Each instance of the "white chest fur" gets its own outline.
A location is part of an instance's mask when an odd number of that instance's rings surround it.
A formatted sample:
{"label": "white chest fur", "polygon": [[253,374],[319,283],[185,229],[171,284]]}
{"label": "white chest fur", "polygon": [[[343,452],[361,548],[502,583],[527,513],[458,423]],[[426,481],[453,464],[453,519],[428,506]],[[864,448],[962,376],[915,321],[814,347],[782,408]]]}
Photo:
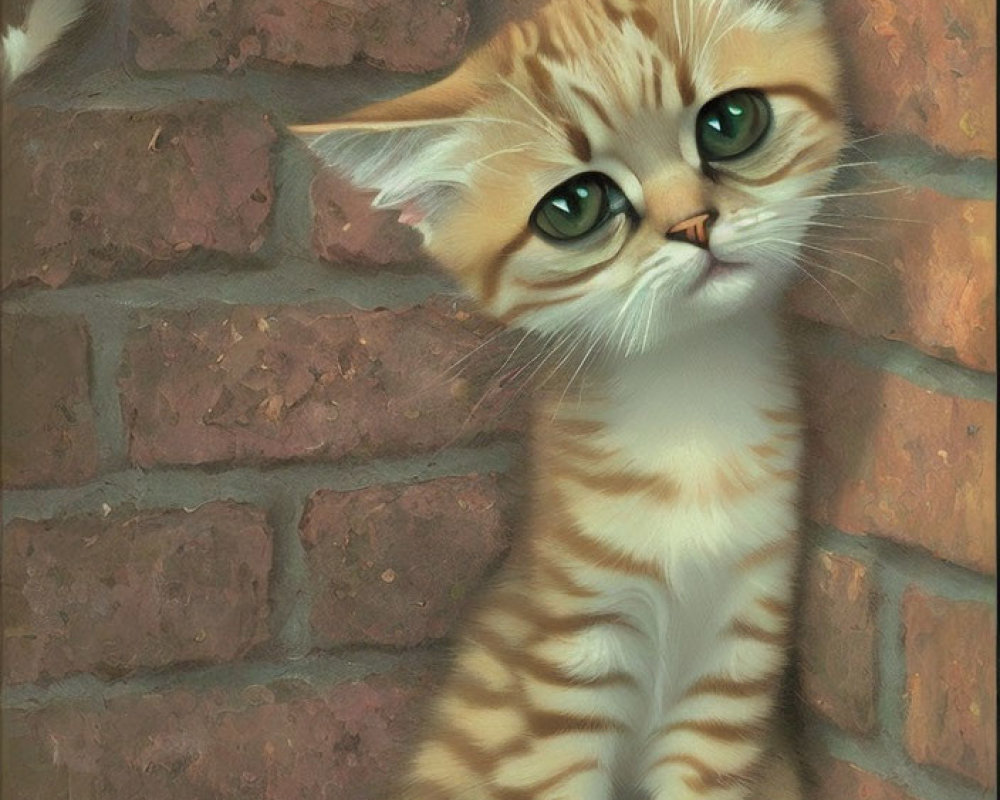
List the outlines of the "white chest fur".
{"label": "white chest fur", "polygon": [[[683,694],[702,675],[724,675],[733,680],[752,680],[779,667],[783,654],[774,644],[784,627],[767,609],[790,604],[795,549],[795,543],[797,484],[795,473],[800,452],[794,388],[776,324],[763,314],[629,360],[606,374],[602,402],[581,410],[601,424],[590,442],[611,456],[592,469],[660,481],[672,491],[602,491],[569,473],[551,476],[574,523],[583,534],[639,562],[656,565],[665,581],[596,570],[588,582],[602,592],[593,609],[621,614],[635,629],[596,628],[559,653],[561,661],[582,677],[620,669],[636,676],[645,686],[641,706],[631,709],[628,716],[647,720],[635,730],[642,736],[651,734],[678,716],[709,713],[698,704],[746,705],[767,699],[687,698]],[[756,715],[755,709],[729,708],[739,716]],[[753,636],[727,635],[734,630],[753,631]],[[572,418],[579,410],[566,408],[564,413]]]}

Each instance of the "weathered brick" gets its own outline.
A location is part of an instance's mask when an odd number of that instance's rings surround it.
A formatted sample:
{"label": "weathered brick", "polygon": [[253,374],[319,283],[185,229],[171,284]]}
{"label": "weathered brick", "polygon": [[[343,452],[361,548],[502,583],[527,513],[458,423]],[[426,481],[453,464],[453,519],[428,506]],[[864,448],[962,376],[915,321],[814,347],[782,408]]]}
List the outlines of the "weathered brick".
{"label": "weathered brick", "polygon": [[392,71],[419,72],[443,67],[455,62],[462,52],[469,23],[465,0],[445,0],[431,3],[421,0],[297,0],[276,4],[271,0],[251,0],[244,2],[217,0],[207,4],[198,0],[132,0],[131,31],[136,40],[136,61],[144,69],[235,69],[250,60],[317,67],[342,66],[358,60]]}
{"label": "weathered brick", "polygon": [[217,307],[147,316],[128,338],[120,383],[124,416],[129,424],[129,452],[136,465],[252,462],[262,459],[360,459],[440,447],[463,436],[519,430],[524,418],[517,410],[514,387],[485,386],[504,362],[504,349],[489,340],[496,327],[442,301],[398,311],[345,311],[322,307]]}
{"label": "weathered brick", "polygon": [[320,491],[312,497],[300,526],[310,571],[313,594],[312,624],[316,643],[322,647],[359,643],[410,646],[445,636],[489,567],[496,562],[508,543],[502,512],[502,499],[495,476],[475,476],[444,478],[410,486],[385,486],[350,492]]}
{"label": "weathered brick", "polygon": [[812,519],[853,534],[871,534],[924,548],[937,556],[985,573],[996,573],[995,523],[996,467],[993,450],[996,434],[995,404],[932,392],[921,388],[892,373],[875,371],[841,359],[815,356],[806,364],[805,387],[807,391],[811,435],[806,508]]}
{"label": "weathered brick", "polygon": [[116,676],[143,667],[158,667],[181,662],[220,662],[236,658],[267,636],[267,597],[272,545],[263,510],[217,501],[193,511],[131,512],[125,508],[99,515],[40,521],[14,520],[5,528],[3,540],[4,678],[11,683],[53,679],[80,671]]}
{"label": "weathered brick", "polygon": [[2,447],[0,453],[3,485],[7,488],[79,484],[95,476],[98,468],[97,439],[93,410],[89,396],[88,331],[84,319],[72,317],[45,317],[5,314],[2,321],[2,393]]}
{"label": "weathered brick", "polygon": [[918,800],[914,796],[906,792],[895,784],[887,780],[850,763],[828,758],[818,765],[818,782],[815,800]]}
{"label": "weathered brick", "polygon": [[946,149],[962,155],[996,156],[996,118],[995,91],[996,67],[996,5],[975,0],[833,0],[828,10],[847,54],[848,93],[854,110],[865,126],[882,131],[915,133]]}
{"label": "weathered brick", "polygon": [[313,248],[318,256],[330,262],[372,267],[392,265],[396,268],[425,263],[420,251],[420,237],[413,229],[397,222],[398,213],[390,210],[376,210],[371,207],[372,194],[360,191],[329,169],[322,169],[313,182],[311,190],[314,217]]}
{"label": "weathered brick", "polygon": [[312,685],[303,679],[289,678],[269,684],[229,688],[185,689],[112,698],[102,702],[67,702],[40,709],[6,711],[4,720],[5,788],[17,786],[17,797],[56,800],[99,800],[142,797],[148,800],[286,800],[309,797],[319,800],[371,800],[381,796],[398,765],[406,738],[415,727],[417,706],[428,682],[426,676],[401,672],[333,686]]}
{"label": "weathered brick", "polygon": [[931,595],[911,586],[904,595],[902,607],[907,674],[907,709],[905,727],[905,740],[908,753],[918,763],[940,766],[971,779],[988,788],[996,786],[997,733],[996,728],[996,610],[984,604],[952,601]]}
{"label": "weathered brick", "polygon": [[837,725],[855,734],[870,735],[877,731],[878,668],[876,651],[878,594],[873,579],[865,565],[851,558],[820,550],[811,555],[804,581],[802,640],[802,687],[809,703]]}
{"label": "weathered brick", "polygon": [[[985,371],[996,371],[996,328],[995,203],[944,196],[928,189],[906,190],[901,189],[857,200],[847,212],[858,212],[845,242],[830,241],[830,254],[809,250],[807,259],[816,266],[806,266],[815,280],[803,280],[792,294],[793,308],[805,316],[852,330],[863,336],[879,336],[908,342],[927,353]],[[851,241],[852,236],[865,237],[865,242]]]}
{"label": "weathered brick", "polygon": [[20,110],[14,113],[3,151],[4,203],[3,286],[36,282],[54,287],[78,279],[102,279],[179,267],[196,248],[242,257],[255,252],[263,242],[274,193],[270,148],[277,136],[264,115],[250,109],[204,102],[195,102],[135,113],[123,110],[82,111]]}

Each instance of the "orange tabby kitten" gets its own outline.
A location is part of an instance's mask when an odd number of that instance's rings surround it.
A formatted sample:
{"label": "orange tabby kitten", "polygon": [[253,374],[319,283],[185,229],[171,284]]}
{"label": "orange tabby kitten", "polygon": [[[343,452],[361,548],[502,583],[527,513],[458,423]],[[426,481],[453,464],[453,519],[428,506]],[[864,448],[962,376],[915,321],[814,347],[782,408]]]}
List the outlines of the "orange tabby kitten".
{"label": "orange tabby kitten", "polygon": [[410,95],[371,106],[338,121],[298,128],[321,156],[422,232],[426,247],[499,320],[548,335],[556,359],[573,359],[571,392],[542,413],[536,432],[536,472],[526,534],[460,638],[454,665],[397,796],[414,800],[605,800],[620,797],[788,800],[804,796],[791,760],[778,743],[777,694],[787,659],[796,554],[797,465],[802,444],[796,395],[774,312],[783,288],[795,271],[800,243],[843,142],[835,59],[818,0],[553,0],[534,19],[507,27],[447,79]]}

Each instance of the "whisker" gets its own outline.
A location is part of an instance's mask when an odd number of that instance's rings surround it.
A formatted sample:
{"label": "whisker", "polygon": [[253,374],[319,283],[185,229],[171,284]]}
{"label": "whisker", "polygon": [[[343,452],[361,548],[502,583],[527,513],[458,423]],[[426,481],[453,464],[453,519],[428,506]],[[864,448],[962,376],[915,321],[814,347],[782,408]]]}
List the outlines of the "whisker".
{"label": "whisker", "polygon": [[826,217],[832,217],[856,219],[863,219],[877,221],[894,222],[929,225],[929,220],[901,218],[902,217],[892,217],[852,213],[824,212],[816,212],[813,216]]}
{"label": "whisker", "polygon": [[846,273],[824,264],[814,259],[810,259],[800,254],[797,258],[809,266],[837,276],[851,284],[859,291],[871,297],[875,297],[875,294]]}
{"label": "whisker", "polygon": [[871,256],[853,251],[845,250],[837,248],[824,248],[817,245],[812,245],[806,242],[797,242],[779,239],[771,239],[769,240],[788,245],[795,245],[832,256],[843,255],[848,255],[857,257],[871,262],[887,270],[892,270],[891,266]]}
{"label": "whisker", "polygon": [[872,196],[905,191],[907,187],[901,186],[888,187],[889,188],[866,191],[848,191],[834,192],[807,196],[796,199],[803,200],[823,200],[841,198],[863,197]]}
{"label": "whisker", "polygon": [[[564,389],[558,401],[555,405],[556,413],[562,406],[562,404],[573,383],[579,375],[590,358],[599,341],[597,338],[592,337],[592,341],[590,346],[581,359],[579,364],[568,380]],[[582,383],[581,385],[581,399],[582,397]]]}
{"label": "whisker", "polygon": [[855,322],[842,303],[823,281],[800,264],[796,262],[794,265],[799,272],[803,274],[819,286],[824,292],[834,303],[843,317],[851,328],[856,328]]}

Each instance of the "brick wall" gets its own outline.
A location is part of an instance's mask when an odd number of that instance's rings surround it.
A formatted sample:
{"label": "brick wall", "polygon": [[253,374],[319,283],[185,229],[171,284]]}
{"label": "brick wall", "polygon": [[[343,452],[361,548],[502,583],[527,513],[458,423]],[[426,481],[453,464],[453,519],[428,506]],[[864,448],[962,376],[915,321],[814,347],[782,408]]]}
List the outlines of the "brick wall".
{"label": "brick wall", "polygon": [[[527,13],[532,0],[389,0],[269,2],[119,0],[70,51],[61,75],[27,83],[5,111],[3,162],[3,797],[373,798],[436,682],[448,631],[479,582],[502,559],[510,536],[525,415],[517,387],[490,384],[512,346],[422,261],[411,234],[330,175],[310,185],[314,165],[282,125],[419,86],[507,16]],[[815,240],[816,282],[806,281],[791,302],[812,421],[801,647],[807,735],[826,800],[967,800],[995,796],[995,545],[994,8],[975,0],[830,0],[843,41],[859,139],[846,178],[823,221],[848,228]],[[16,22],[24,4],[4,3],[5,19]]]}

